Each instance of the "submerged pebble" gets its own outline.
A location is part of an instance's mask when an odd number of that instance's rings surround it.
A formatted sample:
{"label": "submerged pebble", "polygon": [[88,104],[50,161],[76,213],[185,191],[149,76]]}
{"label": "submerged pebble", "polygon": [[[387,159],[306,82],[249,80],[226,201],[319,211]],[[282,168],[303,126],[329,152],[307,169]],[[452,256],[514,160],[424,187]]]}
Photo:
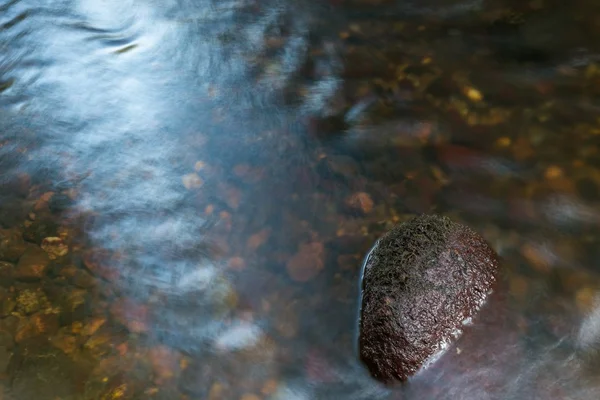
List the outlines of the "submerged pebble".
{"label": "submerged pebble", "polygon": [[42,279],[45,276],[49,266],[50,259],[46,252],[37,246],[31,245],[20,258],[15,271],[14,276],[16,279],[28,281],[33,281]]}
{"label": "submerged pebble", "polygon": [[21,233],[18,229],[14,228],[15,229],[0,229],[0,261],[5,261],[14,262],[18,261],[25,251],[26,250],[26,246]]}
{"label": "submerged pebble", "polygon": [[362,285],[362,298],[359,339],[360,357],[375,378],[384,382],[404,381],[417,372],[460,335],[464,324],[474,317],[485,302],[496,280],[498,268],[498,260],[496,254],[481,236],[465,226],[453,222],[446,217],[423,215],[397,226],[381,238],[375,245],[365,261]]}

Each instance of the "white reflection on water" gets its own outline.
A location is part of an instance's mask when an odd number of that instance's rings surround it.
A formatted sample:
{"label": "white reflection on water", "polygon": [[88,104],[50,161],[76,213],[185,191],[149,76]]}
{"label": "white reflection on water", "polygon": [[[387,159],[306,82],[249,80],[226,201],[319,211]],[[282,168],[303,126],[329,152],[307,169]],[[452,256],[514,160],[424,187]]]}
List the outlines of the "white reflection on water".
{"label": "white reflection on water", "polygon": [[590,313],[584,319],[578,331],[577,340],[577,344],[584,356],[592,358],[597,357],[600,353],[600,296],[597,295],[595,299],[593,307]]}
{"label": "white reflection on water", "polygon": [[235,350],[253,346],[260,340],[261,334],[260,328],[254,324],[246,322],[241,322],[225,330],[215,341],[215,348],[222,350]]}

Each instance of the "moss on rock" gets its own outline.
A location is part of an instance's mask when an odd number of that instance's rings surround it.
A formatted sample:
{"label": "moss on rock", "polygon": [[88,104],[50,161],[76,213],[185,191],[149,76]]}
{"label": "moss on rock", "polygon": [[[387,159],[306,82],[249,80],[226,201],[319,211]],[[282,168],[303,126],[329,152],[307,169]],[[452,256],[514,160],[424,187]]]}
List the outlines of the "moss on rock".
{"label": "moss on rock", "polygon": [[362,298],[359,337],[360,357],[375,378],[384,382],[404,381],[414,374],[461,334],[463,325],[476,315],[494,286],[498,269],[497,255],[482,237],[467,227],[453,222],[446,217],[434,215],[422,215],[397,226],[378,240],[365,261],[362,285]]}

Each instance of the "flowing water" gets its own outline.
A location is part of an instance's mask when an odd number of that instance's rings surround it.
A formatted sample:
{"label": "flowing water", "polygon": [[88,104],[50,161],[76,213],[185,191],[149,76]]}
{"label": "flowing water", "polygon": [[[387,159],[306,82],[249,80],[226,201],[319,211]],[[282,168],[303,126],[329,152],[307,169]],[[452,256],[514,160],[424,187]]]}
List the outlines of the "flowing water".
{"label": "flowing water", "polygon": [[[0,0],[0,385],[0,399],[28,400],[123,399],[592,399],[600,398],[599,339],[600,251],[600,6],[596,1],[427,0],[215,1],[203,0]],[[502,256],[504,295],[450,352],[405,385],[384,386],[373,380],[357,359],[355,345],[359,276],[363,258],[378,237],[399,222],[421,212],[445,214],[478,230]]]}

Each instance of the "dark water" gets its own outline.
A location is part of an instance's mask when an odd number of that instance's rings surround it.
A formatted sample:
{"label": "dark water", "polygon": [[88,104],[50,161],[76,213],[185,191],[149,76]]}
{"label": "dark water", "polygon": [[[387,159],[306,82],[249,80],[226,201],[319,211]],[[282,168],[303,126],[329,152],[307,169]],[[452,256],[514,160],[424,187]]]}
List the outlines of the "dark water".
{"label": "dark water", "polygon": [[[60,237],[70,250],[53,258],[40,276],[18,276],[26,261],[3,253],[0,376],[4,399],[500,399],[597,399],[600,395],[600,373],[593,353],[600,343],[599,312],[594,299],[599,288],[600,200],[600,5],[592,1],[424,1],[348,0],[300,2],[268,1],[0,1],[0,225],[28,241],[26,252],[52,251],[44,237]],[[506,294],[450,353],[406,385],[387,388],[374,381],[356,359],[354,344],[361,261],[375,240],[393,225],[423,211],[442,213],[476,228],[502,256]]]}

